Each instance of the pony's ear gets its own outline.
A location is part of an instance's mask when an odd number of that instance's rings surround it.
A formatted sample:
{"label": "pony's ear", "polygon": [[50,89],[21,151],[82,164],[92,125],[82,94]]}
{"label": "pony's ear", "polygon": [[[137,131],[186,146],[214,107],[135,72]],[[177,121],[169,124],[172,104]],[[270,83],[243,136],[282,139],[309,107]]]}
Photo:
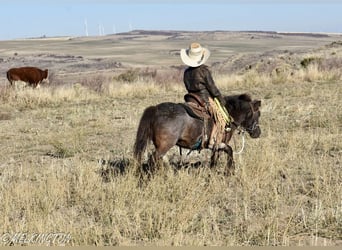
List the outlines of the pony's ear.
{"label": "pony's ear", "polygon": [[253,109],[256,111],[260,109],[259,108],[261,105],[261,101],[259,100],[253,100],[252,105],[253,105]]}

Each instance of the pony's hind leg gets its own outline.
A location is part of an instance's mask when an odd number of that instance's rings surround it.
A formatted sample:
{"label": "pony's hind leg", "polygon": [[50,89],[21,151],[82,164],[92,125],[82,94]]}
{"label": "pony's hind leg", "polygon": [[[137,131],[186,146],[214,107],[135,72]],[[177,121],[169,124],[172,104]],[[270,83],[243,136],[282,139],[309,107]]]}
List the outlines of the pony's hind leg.
{"label": "pony's hind leg", "polygon": [[176,142],[168,142],[165,140],[160,140],[154,143],[156,148],[154,152],[149,156],[148,163],[148,168],[147,172],[150,174],[153,174],[157,169],[160,165],[162,160],[162,157],[174,146]]}
{"label": "pony's hind leg", "polygon": [[155,172],[156,166],[157,165],[159,160],[156,156],[156,151],[153,152],[153,153],[149,155],[146,168],[143,170],[148,174],[153,174]]}

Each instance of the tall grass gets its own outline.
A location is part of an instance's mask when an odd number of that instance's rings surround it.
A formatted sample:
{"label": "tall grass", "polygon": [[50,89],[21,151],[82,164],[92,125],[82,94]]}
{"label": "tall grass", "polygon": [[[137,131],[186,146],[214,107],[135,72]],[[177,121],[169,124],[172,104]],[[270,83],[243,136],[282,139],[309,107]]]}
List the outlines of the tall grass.
{"label": "tall grass", "polygon": [[[236,174],[228,178],[219,173],[224,163],[223,158],[215,170],[205,167],[209,154],[205,149],[199,155],[195,152],[185,157],[186,161],[203,161],[204,167],[175,170],[170,159],[179,159],[178,150],[174,149],[165,157],[164,164],[150,181],[140,186],[131,153],[139,120],[145,107],[165,101],[182,102],[184,87],[178,82],[162,84],[153,78],[128,82],[105,78],[101,81],[89,79],[73,86],[63,85],[38,89],[25,89],[18,91],[2,88],[0,97],[2,110],[0,114],[1,131],[0,192],[2,204],[0,208],[2,231],[13,234],[17,232],[37,233],[60,232],[70,233],[72,238],[68,245],[173,246],[240,246],[247,245],[278,246],[310,246],[341,245],[342,239],[342,178],[341,174],[342,146],[341,126],[342,122],[341,79],[321,71],[319,67],[314,65],[290,75],[284,75],[282,79],[253,72],[241,75],[215,75],[215,79],[224,94],[247,91],[262,101],[261,120],[262,137],[256,140],[248,138],[244,153],[235,156]],[[117,173],[113,161],[127,167],[122,175]],[[101,89],[93,87],[95,83],[101,84]],[[235,140],[238,147],[240,140],[237,134]]]}

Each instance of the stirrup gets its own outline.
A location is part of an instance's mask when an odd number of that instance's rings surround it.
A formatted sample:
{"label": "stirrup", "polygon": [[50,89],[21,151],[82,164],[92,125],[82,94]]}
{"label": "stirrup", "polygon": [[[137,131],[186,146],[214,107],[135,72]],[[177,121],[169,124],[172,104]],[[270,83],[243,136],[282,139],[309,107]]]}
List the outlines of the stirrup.
{"label": "stirrup", "polygon": [[231,131],[231,127],[227,124],[226,123],[225,130],[226,132],[230,132]]}

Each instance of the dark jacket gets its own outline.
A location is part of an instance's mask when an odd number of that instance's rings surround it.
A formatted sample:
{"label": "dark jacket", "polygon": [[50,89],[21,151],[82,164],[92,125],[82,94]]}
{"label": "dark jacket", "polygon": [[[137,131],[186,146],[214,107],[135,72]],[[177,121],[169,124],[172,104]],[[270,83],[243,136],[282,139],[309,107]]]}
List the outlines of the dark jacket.
{"label": "dark jacket", "polygon": [[202,66],[194,67],[190,67],[185,70],[184,75],[184,83],[186,88],[189,93],[193,93],[197,94],[201,97],[207,102],[209,97],[213,97],[211,98],[217,97],[221,103],[222,104],[224,105],[224,100],[219,90],[216,86],[209,69],[206,65],[200,65]]}

